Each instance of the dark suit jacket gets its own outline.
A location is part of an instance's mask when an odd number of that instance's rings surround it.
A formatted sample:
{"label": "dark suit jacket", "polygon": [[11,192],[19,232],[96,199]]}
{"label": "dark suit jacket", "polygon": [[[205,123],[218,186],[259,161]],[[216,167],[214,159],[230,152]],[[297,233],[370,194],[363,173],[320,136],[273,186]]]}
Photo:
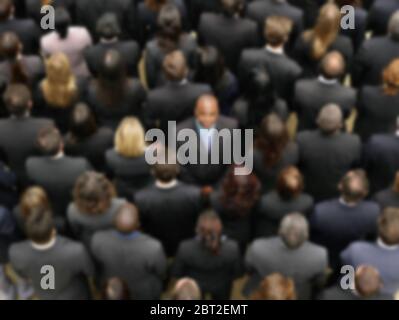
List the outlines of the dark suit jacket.
{"label": "dark suit jacket", "polygon": [[[197,164],[191,164],[189,163],[181,167],[181,179],[185,182],[203,186],[210,185],[216,185],[220,180],[224,174],[228,165],[229,164],[223,164],[223,147],[223,139],[220,139],[219,144],[219,159],[218,164],[212,164],[208,156],[208,164],[199,164],[200,160],[200,149],[204,148],[200,138],[200,135],[196,126],[195,118],[189,118],[177,126],[177,134],[184,129],[190,129],[196,131],[197,145]],[[216,124],[215,129],[218,130],[226,129],[231,130],[237,128],[237,121],[231,118],[220,116]],[[179,145],[180,146],[188,142],[180,142]]]}
{"label": "dark suit jacket", "polygon": [[212,12],[216,13],[221,12],[221,5],[218,1],[210,0],[185,0],[186,4],[190,23],[190,26],[192,30],[196,30],[197,29],[201,14],[205,12]]}
{"label": "dark suit jacket", "polygon": [[240,18],[230,18],[222,14],[208,13],[204,13],[201,17],[198,30],[200,41],[208,45],[212,45],[219,49],[225,58],[226,65],[234,72],[236,71],[242,50],[256,46],[258,42],[256,24],[251,20]]}
{"label": "dark suit jacket", "polygon": [[334,268],[339,267],[339,253],[354,241],[362,239],[374,239],[377,232],[377,219],[380,212],[380,209],[377,203],[369,201],[363,201],[354,206],[349,206],[342,203],[337,199],[319,203],[315,206],[315,210],[311,217],[311,230],[312,240],[328,249],[330,262],[330,266]]}
{"label": "dark suit jacket", "polygon": [[33,20],[29,19],[10,19],[0,24],[0,34],[7,32],[13,32],[17,34],[23,45],[24,49],[24,53],[29,54],[38,54],[39,44],[40,31]]}
{"label": "dark suit jacket", "polygon": [[399,105],[399,94],[393,96],[385,94],[382,86],[366,86],[361,89],[359,94],[357,106],[358,114],[355,126],[355,132],[359,134],[364,142],[366,141],[374,134],[393,132],[396,127],[396,119],[399,115],[399,111],[395,106]]}
{"label": "dark suit jacket", "polygon": [[286,101],[291,108],[292,98],[294,94],[294,89],[295,83],[301,75],[302,71],[301,67],[293,60],[286,55],[282,54],[276,54],[265,49],[248,49],[243,51],[239,65],[239,77],[243,88],[245,91],[251,71],[256,68],[265,68],[269,73],[278,96]]}
{"label": "dark suit jacket", "polygon": [[211,93],[212,91],[208,85],[198,84],[188,82],[187,84],[172,83],[168,83],[165,85],[149,92],[147,101],[143,111],[145,124],[149,128],[160,127],[166,134],[168,126],[168,121],[173,121],[180,122],[192,116],[197,99],[202,95]]}
{"label": "dark suit jacket", "polygon": [[369,11],[368,23],[368,27],[372,30],[374,35],[378,36],[386,34],[389,20],[391,16],[395,11],[399,9],[399,3],[395,0],[375,0]]}
{"label": "dark suit jacket", "polygon": [[393,188],[388,188],[377,193],[373,198],[380,206],[383,209],[390,207],[399,208],[399,194],[392,189]]}
{"label": "dark suit jacket", "polygon": [[26,169],[28,177],[31,183],[42,187],[46,190],[52,205],[55,215],[61,218],[60,221],[65,220],[67,206],[68,206],[72,199],[72,191],[75,183],[78,177],[85,172],[91,169],[90,165],[85,158],[74,158],[66,156],[58,159],[54,159],[49,157],[30,157],[26,162]]}
{"label": "dark suit jacket", "polygon": [[309,130],[317,128],[316,121],[318,115],[321,109],[328,103],[335,103],[339,105],[343,113],[345,119],[349,117],[353,108],[356,106],[356,92],[354,89],[343,86],[338,82],[334,84],[326,84],[316,79],[305,79],[297,82],[295,88],[294,107],[298,114],[298,130]]}
{"label": "dark suit jacket", "polygon": [[305,178],[305,190],[314,197],[316,201],[324,200],[338,195],[337,185],[343,176],[351,169],[357,166],[360,161],[361,155],[361,145],[360,138],[356,135],[344,133],[340,133],[330,136],[325,135],[319,130],[313,131],[305,131],[298,134],[297,140],[300,152],[299,161],[299,166]]}
{"label": "dark suit jacket", "polygon": [[396,172],[399,168],[399,138],[393,134],[378,134],[371,137],[368,143],[364,146],[363,161],[363,165],[368,174],[371,192],[375,192],[380,191],[390,186],[395,176]]}
{"label": "dark suit jacket", "polygon": [[133,40],[129,41],[121,41],[117,40],[119,41],[108,43],[104,43],[100,42],[94,46],[87,49],[85,55],[86,62],[91,73],[95,78],[98,74],[98,71],[102,61],[105,54],[108,50],[115,50],[119,52],[124,59],[124,61],[126,64],[126,69],[128,76],[137,77],[138,75],[138,64],[141,57],[140,49],[137,43]]}
{"label": "dark suit jacket", "polygon": [[36,142],[38,133],[42,128],[53,125],[52,120],[43,119],[39,119],[28,117],[21,118],[12,118],[0,120],[0,148],[6,155],[10,167],[16,174],[20,182],[22,183],[26,182],[25,169],[25,162],[28,157],[38,152]]}
{"label": "dark suit jacket", "polygon": [[161,241],[165,249],[167,255],[171,257],[175,255],[180,242],[194,236],[195,232],[195,225],[202,206],[201,199],[201,194],[199,188],[195,186],[188,185],[179,181],[175,187],[166,189],[162,189],[154,185],[140,191],[135,196],[135,202],[139,209],[143,230]]}
{"label": "dark suit jacket", "polygon": [[187,240],[181,243],[174,264],[172,271],[172,275],[177,278],[186,277],[190,277],[197,281],[203,295],[210,293],[213,299],[218,300],[229,300],[233,281],[241,275],[242,271],[242,264],[239,249],[237,244],[234,240],[226,239],[222,240],[220,251],[218,255],[215,255],[205,248],[199,239],[196,238],[191,240]]}
{"label": "dark suit jacket", "polygon": [[396,41],[387,36],[379,37],[372,38],[364,42],[355,58],[353,66],[353,74],[352,76],[354,85],[359,87],[366,85],[377,85],[382,83],[382,72],[384,69],[391,61],[399,56],[399,41]]}

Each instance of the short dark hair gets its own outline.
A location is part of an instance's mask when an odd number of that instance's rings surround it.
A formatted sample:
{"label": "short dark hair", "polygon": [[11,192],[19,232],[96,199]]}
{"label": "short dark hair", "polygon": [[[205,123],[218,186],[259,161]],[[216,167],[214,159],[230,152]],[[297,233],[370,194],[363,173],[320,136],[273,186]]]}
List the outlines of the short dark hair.
{"label": "short dark hair", "polygon": [[171,181],[176,178],[179,173],[179,166],[176,164],[171,164],[165,163],[167,164],[155,164],[153,167],[153,173],[156,179],[166,183]]}
{"label": "short dark hair", "polygon": [[277,179],[277,191],[281,197],[290,199],[297,196],[301,194],[304,188],[304,184],[303,177],[301,173],[297,168],[293,166],[289,166],[282,170],[280,172]]}
{"label": "short dark hair", "polygon": [[121,31],[119,23],[116,15],[113,13],[107,12],[109,13],[106,13],[97,20],[96,31],[98,35],[98,36],[102,37],[106,39],[111,39],[120,35]]}
{"label": "short dark hair", "polygon": [[60,132],[56,127],[52,126],[48,126],[43,128],[39,131],[39,132],[37,140],[38,145],[43,154],[47,156],[55,156],[60,150],[63,140]]}
{"label": "short dark hair", "polygon": [[[366,173],[364,170],[357,169],[359,170],[354,170],[349,172],[341,179],[340,186],[341,192],[345,200],[353,202],[358,202],[364,199],[368,195],[369,189],[369,184]],[[353,182],[357,180],[360,182],[360,185],[353,185]]]}
{"label": "short dark hair", "polygon": [[95,117],[92,111],[88,105],[84,103],[79,103],[75,105],[75,106],[71,114],[70,122],[69,127],[70,135],[68,135],[69,140],[74,140],[74,142],[79,141],[88,137],[92,136],[97,130],[97,125]]}
{"label": "short dark hair", "polygon": [[30,89],[26,85],[20,84],[10,84],[4,94],[4,101],[8,110],[10,114],[18,117],[23,116],[29,108],[29,106],[32,101],[32,97]]}
{"label": "short dark hair", "polygon": [[47,243],[51,239],[54,228],[54,223],[52,213],[48,208],[42,207],[34,208],[25,221],[25,231],[28,238],[35,243],[42,244]]}
{"label": "short dark hair", "polygon": [[399,245],[399,208],[386,208],[378,218],[378,232],[379,236],[385,244],[390,245]]}
{"label": "short dark hair", "polygon": [[12,9],[14,5],[13,0],[0,0],[0,22],[3,21],[4,21],[10,17],[12,10]]}

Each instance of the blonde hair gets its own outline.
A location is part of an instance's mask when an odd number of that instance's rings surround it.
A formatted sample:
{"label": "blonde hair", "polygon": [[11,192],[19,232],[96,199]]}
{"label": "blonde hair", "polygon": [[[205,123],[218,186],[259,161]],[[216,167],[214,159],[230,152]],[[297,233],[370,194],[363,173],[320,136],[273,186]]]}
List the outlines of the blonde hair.
{"label": "blonde hair", "polygon": [[46,70],[46,77],[43,81],[42,86],[44,97],[47,103],[59,108],[66,108],[72,105],[77,96],[77,90],[76,79],[71,70],[70,63],[66,55],[62,53],[57,53],[50,56],[45,62]]}
{"label": "blonde hair", "polygon": [[305,32],[304,36],[306,41],[311,41],[311,55],[313,59],[318,60],[322,58],[326,53],[328,49],[331,45],[336,39],[339,33],[340,28],[341,14],[340,10],[336,5],[331,3],[328,3],[323,6],[320,9],[316,24],[313,29]]}
{"label": "blonde hair", "polygon": [[141,156],[144,154],[146,145],[145,144],[145,136],[144,129],[142,125],[139,120],[135,117],[127,117],[122,120],[115,134],[114,145],[115,143],[115,149],[121,156],[132,158]]}
{"label": "blonde hair", "polygon": [[294,282],[291,278],[283,276],[282,274],[277,273],[273,273],[263,279],[260,285],[256,291],[251,295],[251,300],[295,300],[297,299],[295,287]]}
{"label": "blonde hair", "polygon": [[399,92],[399,59],[395,59],[384,69],[383,74],[384,92],[386,95],[390,95],[393,96],[398,94]]}

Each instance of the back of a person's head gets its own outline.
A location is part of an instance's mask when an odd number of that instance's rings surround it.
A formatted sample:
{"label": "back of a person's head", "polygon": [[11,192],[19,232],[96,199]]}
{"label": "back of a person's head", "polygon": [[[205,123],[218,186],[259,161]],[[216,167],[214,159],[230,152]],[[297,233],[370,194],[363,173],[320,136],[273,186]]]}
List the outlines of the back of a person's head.
{"label": "back of a person's head", "polygon": [[115,80],[120,78],[121,76],[125,74],[125,62],[120,52],[114,49],[111,49],[106,51],[102,57],[99,68],[99,74],[102,79],[106,79],[111,82]]}
{"label": "back of a person's head", "polygon": [[174,287],[172,294],[172,299],[175,300],[201,300],[201,291],[197,283],[194,279],[188,278],[182,278],[177,281]]}
{"label": "back of a person's head", "polygon": [[277,190],[280,196],[285,199],[291,199],[301,194],[303,190],[304,186],[303,177],[300,171],[295,167],[291,166],[281,170],[277,178]]}
{"label": "back of a person's head", "polygon": [[25,232],[28,238],[33,242],[37,244],[45,244],[49,242],[52,238],[54,234],[54,223],[51,211],[47,208],[37,207],[29,214],[25,221]]}
{"label": "back of a person's head", "polygon": [[57,32],[60,36],[61,38],[65,38],[68,34],[68,29],[71,23],[71,18],[70,14],[66,8],[62,6],[60,6],[55,9],[55,28]]}
{"label": "back of a person's head", "polygon": [[48,126],[41,129],[38,134],[37,141],[38,146],[43,155],[48,156],[54,156],[58,154],[61,150],[63,146],[63,140],[62,136],[60,132],[56,127],[52,126]]}
{"label": "back of a person's head", "polygon": [[355,279],[355,287],[357,292],[361,297],[366,298],[370,298],[378,294],[383,284],[378,270],[372,266],[362,265],[356,268]]}
{"label": "back of a person's head", "polygon": [[145,5],[153,11],[157,12],[161,11],[159,10],[168,3],[168,0],[144,0]]}
{"label": "back of a person's head", "polygon": [[274,95],[274,85],[273,83],[270,75],[266,68],[257,68],[252,70],[251,69],[249,81],[250,89],[250,95],[261,96]]}
{"label": "back of a person's head", "polygon": [[361,201],[368,195],[369,187],[369,183],[367,177],[366,172],[362,170],[354,170],[347,173],[341,180],[339,185],[339,189],[341,193],[344,200],[351,203],[356,203]]}
{"label": "back of a person's head", "polygon": [[207,210],[200,215],[198,219],[196,229],[197,235],[206,249],[210,251],[212,254],[217,255],[220,253],[222,238],[222,234],[223,226],[221,221],[219,217],[214,210]]}
{"label": "back of a person's head", "polygon": [[37,186],[33,186],[25,190],[22,195],[19,202],[19,209],[24,219],[26,219],[34,209],[40,208],[49,209],[50,207],[50,203],[46,191],[41,187]]}
{"label": "back of a person's head", "polygon": [[330,79],[338,79],[344,75],[346,66],[344,58],[341,53],[337,51],[334,51],[327,54],[326,55],[322,60],[320,65],[321,73],[325,78]]}
{"label": "back of a person's head", "polygon": [[168,183],[176,179],[179,173],[179,166],[175,163],[166,163],[164,164],[158,163],[154,165],[152,170],[154,175],[157,180],[164,183]]}
{"label": "back of a person's head", "polygon": [[112,200],[116,194],[114,186],[107,178],[104,174],[99,173],[92,171],[81,174],[75,183],[73,194],[74,202],[79,211],[83,214],[88,215],[100,215],[106,212],[110,208]]}
{"label": "back of a person's head", "polygon": [[243,0],[219,0],[221,3],[222,7],[222,11],[226,16],[230,16],[230,17],[241,14],[241,13],[244,8],[244,4]]}
{"label": "back of a person's head", "polygon": [[140,226],[140,217],[138,208],[134,205],[130,203],[126,203],[118,209],[114,221],[115,229],[119,232],[123,234],[129,234],[139,230]]}
{"label": "back of a person's head", "polygon": [[142,156],[145,152],[146,145],[145,138],[145,134],[143,126],[138,118],[134,117],[127,117],[122,120],[115,133],[114,142],[116,152],[120,155],[130,158],[134,158]]}
{"label": "back of a person's head", "polygon": [[266,19],[265,24],[265,37],[268,44],[274,47],[283,45],[288,41],[293,27],[293,22],[289,18],[281,16],[271,16]]}
{"label": "back of a person's head", "polygon": [[390,96],[394,96],[399,94],[399,59],[395,59],[384,69],[383,74],[383,80],[384,92],[385,94]]}
{"label": "back of a person's head", "polygon": [[390,18],[388,25],[388,31],[389,35],[393,40],[398,41],[399,41],[399,10],[395,11]]}
{"label": "back of a person's head", "polygon": [[198,67],[195,76],[195,81],[209,84],[212,88],[216,88],[219,84],[219,82],[223,76],[225,72],[225,66],[223,57],[217,48],[212,46],[205,46],[198,50]]}
{"label": "back of a person's head", "polygon": [[97,34],[100,38],[109,39],[107,40],[112,39],[120,36],[121,30],[117,17],[114,13],[105,13],[104,15],[99,18],[97,22],[96,29]]}
{"label": "back of a person's head", "polygon": [[293,213],[286,215],[283,219],[280,224],[279,231],[279,235],[285,244],[289,249],[296,249],[300,247],[308,240],[309,236],[309,228],[308,223],[306,219],[302,214],[298,213]]}
{"label": "back of a person's head", "polygon": [[82,140],[93,135],[97,130],[97,125],[95,117],[92,111],[88,105],[84,103],[79,103],[75,105],[75,106],[71,114],[70,122],[69,127],[70,132],[75,140]]}
{"label": "back of a person's head", "polygon": [[13,84],[9,85],[4,94],[4,101],[7,109],[10,114],[14,116],[19,117],[24,116],[29,110],[32,106],[32,99],[31,92],[27,86],[22,84]]}
{"label": "back of a person's head", "polygon": [[166,3],[161,9],[158,15],[157,21],[158,31],[157,33],[158,37],[158,43],[161,48],[164,52],[168,52],[177,49],[180,36],[182,32],[182,20],[181,15],[179,9],[175,5],[171,3]]}
{"label": "back of a person's head", "polygon": [[14,8],[14,4],[13,0],[0,0],[0,22],[7,20],[13,14]]}
{"label": "back of a person's head", "polygon": [[107,279],[104,286],[102,297],[103,300],[110,300],[114,301],[123,300],[130,300],[130,298],[129,289],[125,281],[120,278],[114,277]]}
{"label": "back of a person's head", "polygon": [[331,3],[327,3],[320,8],[316,23],[313,29],[309,32],[305,33],[305,37],[307,37],[311,42],[311,54],[314,59],[318,60],[323,57],[328,50],[331,44],[335,41],[340,30],[341,13],[339,9],[335,4]]}
{"label": "back of a person's head", "polygon": [[166,55],[163,61],[163,66],[162,64],[164,74],[166,79],[173,82],[179,82],[186,78],[188,74],[188,69],[185,56],[181,51],[176,50]]}
{"label": "back of a person's head", "polygon": [[399,208],[386,208],[378,218],[378,233],[380,238],[386,245],[393,246],[399,245]]}
{"label": "back of a person's head", "polygon": [[252,296],[252,300],[296,300],[296,295],[294,281],[290,278],[286,277],[281,274],[277,273],[273,273],[265,277],[261,283],[259,287]]}
{"label": "back of a person's head", "polygon": [[321,109],[318,116],[316,121],[319,128],[322,132],[328,135],[333,134],[342,129],[343,125],[343,116],[341,108],[335,104],[328,104]]}
{"label": "back of a person's head", "polygon": [[16,58],[22,47],[20,40],[17,34],[13,32],[4,32],[0,37],[0,56],[6,59],[12,60],[16,59]]}

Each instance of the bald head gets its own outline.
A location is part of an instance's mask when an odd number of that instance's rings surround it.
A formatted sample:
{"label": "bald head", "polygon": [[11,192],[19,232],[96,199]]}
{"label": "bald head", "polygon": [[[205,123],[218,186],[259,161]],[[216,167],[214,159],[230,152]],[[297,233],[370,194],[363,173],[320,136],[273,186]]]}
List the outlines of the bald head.
{"label": "bald head", "polygon": [[321,72],[324,77],[328,79],[338,79],[344,74],[346,65],[343,57],[342,54],[337,51],[333,51],[335,52],[328,53],[322,60],[321,65]]}
{"label": "bald head", "polygon": [[139,217],[139,213],[137,207],[129,203],[124,205],[118,210],[115,220],[115,228],[120,232],[124,234],[128,234],[133,232],[139,229],[140,225]]}
{"label": "bald head", "polygon": [[186,78],[188,73],[188,69],[186,61],[184,54],[180,51],[177,50],[170,53],[164,58],[163,65],[163,69],[165,76],[167,80],[176,82],[181,81]]}
{"label": "bald head", "polygon": [[343,117],[342,112],[339,106],[335,104],[329,104],[324,106],[320,112],[317,119],[317,125],[321,131],[327,134],[332,134],[336,132],[342,128],[343,122]]}
{"label": "bald head", "polygon": [[396,41],[399,41],[399,10],[397,10],[397,11],[393,13],[389,21],[388,28],[388,30],[390,37]]}
{"label": "bald head", "polygon": [[219,114],[219,106],[218,101],[216,97],[211,95],[202,95],[197,101],[195,112],[195,117],[202,127],[208,129],[214,126],[218,120]]}
{"label": "bald head", "polygon": [[379,273],[377,269],[371,266],[362,265],[356,269],[355,280],[355,286],[357,291],[362,297],[367,298],[371,297],[379,293],[382,286],[382,282]]}

